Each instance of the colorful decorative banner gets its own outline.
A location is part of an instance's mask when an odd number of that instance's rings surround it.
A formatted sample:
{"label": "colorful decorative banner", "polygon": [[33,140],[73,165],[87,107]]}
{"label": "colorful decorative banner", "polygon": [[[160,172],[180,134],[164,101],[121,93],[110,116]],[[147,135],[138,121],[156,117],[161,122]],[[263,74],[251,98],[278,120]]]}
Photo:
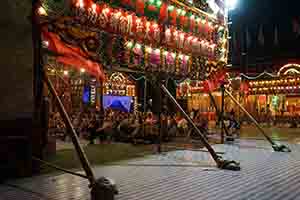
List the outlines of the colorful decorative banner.
{"label": "colorful decorative banner", "polygon": [[[206,26],[207,21],[203,20],[194,20],[192,16],[193,24],[198,24],[200,37],[195,33],[187,33],[182,30],[179,30],[175,27],[171,26],[165,30],[163,26],[154,21],[149,21],[145,16],[141,17],[136,16],[135,14],[118,8],[119,9],[111,8],[108,4],[92,4],[92,9],[77,3],[74,11],[76,16],[85,24],[92,23],[92,26],[98,27],[112,33],[120,34],[133,39],[141,43],[150,44],[159,48],[162,44],[169,48],[174,48],[188,54],[203,55],[213,59],[215,56],[216,47],[212,35],[212,29],[208,28],[209,25]],[[181,20],[185,21],[187,19],[181,15]],[[198,48],[200,44],[202,48]]]}
{"label": "colorful decorative banner", "polygon": [[88,55],[81,50],[80,48],[69,45],[68,46],[60,40],[59,36],[55,34],[50,32],[44,27],[42,31],[42,36],[44,40],[48,42],[48,49],[59,55],[57,58],[57,61],[64,64],[72,66],[80,70],[80,69],[84,69],[89,73],[93,75],[98,79],[103,79],[105,78],[104,73],[100,64],[92,61],[88,59]]}

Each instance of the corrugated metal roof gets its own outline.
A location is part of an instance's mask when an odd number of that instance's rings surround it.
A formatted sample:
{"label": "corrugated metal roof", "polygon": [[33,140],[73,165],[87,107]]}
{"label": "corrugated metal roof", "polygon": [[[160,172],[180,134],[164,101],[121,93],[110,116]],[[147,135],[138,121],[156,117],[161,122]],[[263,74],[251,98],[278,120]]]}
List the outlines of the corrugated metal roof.
{"label": "corrugated metal roof", "polygon": [[[114,179],[118,186],[120,194],[116,196],[117,200],[211,200],[283,200],[300,200],[300,150],[299,145],[288,145],[292,148],[292,153],[283,153],[273,152],[270,146],[265,141],[243,140],[235,144],[217,145],[214,146],[215,150],[226,153],[222,156],[227,159],[234,159],[241,162],[242,170],[238,172],[234,171],[226,171],[215,168],[215,164],[208,153],[199,151],[177,151],[168,153],[164,155],[156,155],[145,158],[119,163],[115,165],[94,168],[97,177],[106,176]],[[53,199],[57,200],[68,199],[89,199],[89,194],[88,183],[86,180],[66,174],[53,176],[42,176],[10,182],[14,187],[6,185],[0,185],[0,200],[33,200],[37,199],[44,200]]]}

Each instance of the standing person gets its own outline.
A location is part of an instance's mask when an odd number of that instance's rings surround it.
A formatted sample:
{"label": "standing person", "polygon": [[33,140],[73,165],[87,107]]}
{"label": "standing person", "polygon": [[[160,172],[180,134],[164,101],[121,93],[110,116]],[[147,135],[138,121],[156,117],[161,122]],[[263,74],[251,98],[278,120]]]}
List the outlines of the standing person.
{"label": "standing person", "polygon": [[102,123],[104,124],[101,126],[101,122],[99,121],[97,121],[98,128],[97,128],[96,132],[96,136],[99,136],[100,144],[103,144],[107,139],[111,139],[107,137],[111,137],[113,125],[111,121],[110,120],[106,120]]}
{"label": "standing person", "polygon": [[72,123],[75,129],[77,136],[80,137],[80,124],[79,117],[75,115],[74,114]]}
{"label": "standing person", "polygon": [[168,129],[168,121],[167,114],[168,113],[164,112],[162,114],[161,112],[160,122],[160,126],[161,126],[160,130],[161,132],[160,136],[162,141],[167,141],[169,140]]}
{"label": "standing person", "polygon": [[236,124],[235,117],[235,113],[233,109],[232,109],[229,114],[229,123],[228,130],[230,130],[234,129],[234,128]]}
{"label": "standing person", "polygon": [[98,129],[98,125],[96,119],[92,118],[92,119],[89,123],[88,130],[89,134],[89,138],[90,142],[89,144],[94,144],[94,141],[96,137],[96,130]]}
{"label": "standing person", "polygon": [[171,137],[176,137],[177,129],[177,123],[175,117],[176,116],[169,116],[168,125],[168,135]]}
{"label": "standing person", "polygon": [[268,103],[266,110],[266,118],[267,126],[270,127],[272,120],[272,114],[270,109],[270,105]]}

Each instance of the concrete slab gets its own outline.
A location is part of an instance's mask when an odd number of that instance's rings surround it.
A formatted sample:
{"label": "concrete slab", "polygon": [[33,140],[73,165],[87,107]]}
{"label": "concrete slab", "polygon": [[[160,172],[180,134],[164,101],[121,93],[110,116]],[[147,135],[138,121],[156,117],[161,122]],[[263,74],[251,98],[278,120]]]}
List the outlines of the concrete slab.
{"label": "concrete slab", "polygon": [[[199,151],[177,151],[168,153],[164,155],[155,155],[140,159],[119,163],[114,165],[95,168],[96,177],[106,176],[114,179],[118,185],[120,193],[115,199],[120,200],[216,200],[272,200],[300,200],[300,146],[295,144],[291,145],[292,153],[282,153],[274,152],[265,141],[246,140],[242,140],[233,144],[219,145],[213,147],[218,151],[226,153],[222,156],[227,159],[234,159],[241,162],[242,171],[238,172],[220,170],[216,168],[214,163],[208,153]],[[60,175],[42,176],[15,181],[10,182],[11,185],[0,185],[0,200],[13,200],[17,199],[28,200],[37,199],[44,200],[53,199],[57,200],[68,199],[76,199],[80,200],[89,199],[89,194],[88,183],[86,180],[66,174]]]}

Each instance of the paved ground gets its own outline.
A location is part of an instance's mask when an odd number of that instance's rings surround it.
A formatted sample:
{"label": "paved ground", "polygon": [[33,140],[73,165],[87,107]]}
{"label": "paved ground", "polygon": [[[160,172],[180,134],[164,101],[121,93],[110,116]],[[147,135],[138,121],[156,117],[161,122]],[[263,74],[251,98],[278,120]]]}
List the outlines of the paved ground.
{"label": "paved ground", "polygon": [[[119,188],[120,193],[115,199],[120,200],[203,200],[261,200],[300,200],[300,146],[296,144],[289,144],[292,149],[292,153],[281,153],[273,152],[269,145],[265,142],[261,140],[242,140],[234,144],[216,145],[213,147],[226,158],[230,159],[234,159],[241,162],[242,171],[238,172],[219,170],[215,168],[215,164],[207,153],[199,151],[177,151],[168,153],[164,155],[156,155],[137,160],[133,160],[109,166],[95,168],[95,172],[98,178],[103,175],[113,178],[116,182]],[[66,174],[61,175],[43,176],[15,181],[0,185],[0,200],[55,200],[76,199],[80,200],[89,199],[89,192],[86,180]]]}

